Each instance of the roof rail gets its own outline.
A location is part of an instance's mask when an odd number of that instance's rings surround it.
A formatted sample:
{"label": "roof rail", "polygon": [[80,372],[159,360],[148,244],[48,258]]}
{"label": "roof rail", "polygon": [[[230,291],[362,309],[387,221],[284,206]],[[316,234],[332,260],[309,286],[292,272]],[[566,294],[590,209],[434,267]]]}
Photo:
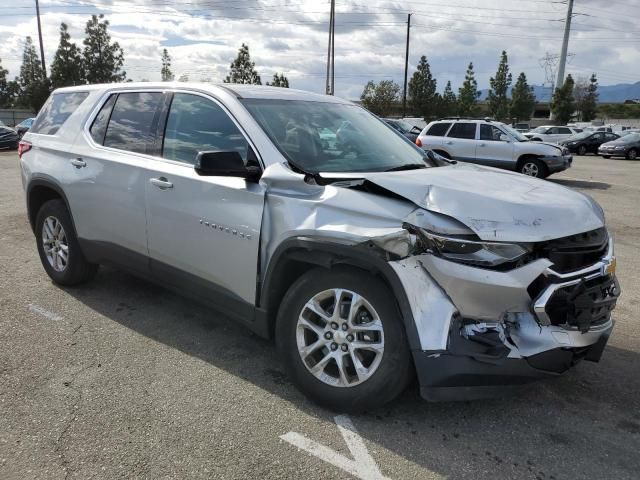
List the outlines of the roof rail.
{"label": "roof rail", "polygon": [[438,121],[447,120],[467,120],[486,121],[490,122],[494,120],[488,117],[482,118],[475,117],[455,116],[449,116],[451,117],[447,117],[439,118]]}

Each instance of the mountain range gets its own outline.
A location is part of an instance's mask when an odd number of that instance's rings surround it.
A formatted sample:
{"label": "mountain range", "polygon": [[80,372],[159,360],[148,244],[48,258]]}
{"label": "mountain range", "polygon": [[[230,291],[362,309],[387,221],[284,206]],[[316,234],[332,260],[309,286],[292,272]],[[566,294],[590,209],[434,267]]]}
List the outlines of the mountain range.
{"label": "mountain range", "polygon": [[[626,100],[633,99],[640,99],[640,81],[632,84],[599,85],[598,90],[600,103],[622,103]],[[537,101],[542,102],[549,101],[550,95],[550,87],[535,85],[533,87]],[[480,100],[486,100],[489,89],[481,90]]]}

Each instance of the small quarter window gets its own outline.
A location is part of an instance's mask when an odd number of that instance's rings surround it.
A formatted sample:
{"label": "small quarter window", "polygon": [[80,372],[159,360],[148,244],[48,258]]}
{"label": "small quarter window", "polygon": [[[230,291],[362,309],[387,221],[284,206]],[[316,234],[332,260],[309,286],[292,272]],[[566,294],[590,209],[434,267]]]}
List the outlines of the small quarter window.
{"label": "small quarter window", "polygon": [[90,132],[91,136],[95,142],[101,145],[103,144],[110,116],[118,94],[112,94],[109,98],[103,105],[98,114],[95,118],[90,128]]}
{"label": "small quarter window", "polygon": [[30,130],[33,133],[52,135],[56,134],[59,129],[88,96],[88,92],[69,92],[67,93],[55,93],[51,95],[39,113]]}

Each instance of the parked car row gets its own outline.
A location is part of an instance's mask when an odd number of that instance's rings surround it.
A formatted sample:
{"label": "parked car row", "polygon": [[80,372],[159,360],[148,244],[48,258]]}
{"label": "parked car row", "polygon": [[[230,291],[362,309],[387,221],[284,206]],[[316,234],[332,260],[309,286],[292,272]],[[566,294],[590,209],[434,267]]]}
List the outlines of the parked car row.
{"label": "parked car row", "polygon": [[14,129],[9,127],[0,121],[0,149],[17,149],[19,141],[32,125],[35,118],[29,118],[18,124]]}

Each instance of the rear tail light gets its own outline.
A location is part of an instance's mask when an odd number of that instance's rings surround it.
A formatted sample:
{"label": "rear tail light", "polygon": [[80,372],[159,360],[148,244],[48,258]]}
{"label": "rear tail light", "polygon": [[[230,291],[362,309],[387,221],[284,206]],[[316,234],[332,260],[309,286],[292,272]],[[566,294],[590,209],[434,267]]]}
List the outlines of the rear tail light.
{"label": "rear tail light", "polygon": [[32,146],[29,142],[24,141],[20,141],[18,147],[18,152],[19,158],[22,158],[22,155],[30,150],[31,150]]}
{"label": "rear tail light", "polygon": [[422,147],[422,143],[420,139],[421,138],[416,138],[415,144],[419,147]]}

